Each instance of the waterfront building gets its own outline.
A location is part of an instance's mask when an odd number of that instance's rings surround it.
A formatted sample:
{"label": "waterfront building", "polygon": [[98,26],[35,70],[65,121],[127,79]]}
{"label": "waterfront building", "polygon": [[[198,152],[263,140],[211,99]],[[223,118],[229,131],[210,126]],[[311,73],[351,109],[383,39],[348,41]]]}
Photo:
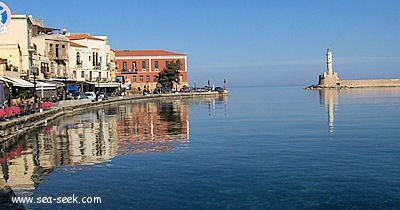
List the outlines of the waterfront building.
{"label": "waterfront building", "polygon": [[68,34],[67,36],[70,40],[70,50],[69,54],[70,66],[70,73],[77,82],[86,82],[96,89],[89,88],[92,90],[98,90],[102,88],[119,87],[119,83],[112,83],[113,79],[112,74],[115,67],[114,61],[111,59],[114,55],[108,44],[108,40],[107,36],[92,36],[86,33],[81,33],[77,34]]}
{"label": "waterfront building", "polygon": [[26,15],[20,15],[14,14],[12,16],[6,32],[0,34],[0,58],[7,60],[6,65],[6,70],[3,75],[16,78],[23,77],[28,77],[31,71],[32,61],[32,55],[35,51],[35,47],[31,42],[31,37],[32,35],[31,30],[32,26],[32,22],[30,17]]}
{"label": "waterfront building", "polygon": [[71,40],[71,44],[70,57],[71,62],[70,69],[75,78],[79,81],[91,81],[95,82],[99,80],[104,82],[107,81],[111,81],[111,74],[109,70],[107,70],[107,64],[110,62],[109,57],[110,47],[107,43],[107,37],[100,38],[84,33],[79,34],[74,34],[66,36]]}
{"label": "waterfront building", "polygon": [[53,32],[60,29],[47,28],[43,27],[43,21],[39,19],[31,19],[34,24],[33,31],[36,30],[37,35],[32,37],[32,43],[34,44],[35,50],[33,54],[33,66],[38,68],[38,78],[42,79],[59,78],[70,78],[68,71],[69,59],[68,53],[69,51],[69,39],[65,37],[65,35],[58,33]]}
{"label": "waterfront building", "polygon": [[107,67],[111,72],[111,81],[117,81],[116,76],[116,66],[115,55],[115,51],[112,49],[110,49],[110,53],[109,55],[110,61],[107,65]]}
{"label": "waterfront building", "polygon": [[168,62],[176,61],[179,60],[182,66],[181,67],[179,79],[177,86],[179,88],[184,86],[188,86],[187,73],[187,55],[180,53],[163,50],[115,50],[115,58],[117,65],[116,76],[118,80],[130,86],[134,90],[143,90],[145,86],[149,87],[151,90],[157,88],[158,79],[158,75],[166,66]]}

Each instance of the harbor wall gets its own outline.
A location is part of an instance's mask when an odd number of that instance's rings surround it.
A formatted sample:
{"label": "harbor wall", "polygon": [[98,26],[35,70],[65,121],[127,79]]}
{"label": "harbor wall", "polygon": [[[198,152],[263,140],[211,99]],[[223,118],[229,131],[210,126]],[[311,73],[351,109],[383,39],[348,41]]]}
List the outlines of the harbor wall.
{"label": "harbor wall", "polygon": [[307,87],[307,89],[311,89],[330,88],[358,88],[379,87],[400,87],[400,79],[377,79],[355,80],[340,80],[337,76],[337,74],[328,75],[324,74],[319,76],[319,84],[317,85],[312,85]]}
{"label": "harbor wall", "polygon": [[400,79],[373,79],[369,80],[339,80],[340,87],[345,87],[343,88],[349,87],[347,88],[364,87],[400,87]]}
{"label": "harbor wall", "polygon": [[99,101],[92,101],[88,99],[76,100],[61,101],[50,109],[24,116],[20,116],[10,120],[0,122],[0,143],[4,142],[18,135],[36,127],[44,125],[53,120],[64,115],[70,115],[79,114],[78,112],[103,106],[116,103],[127,103],[161,99],[170,100],[177,100],[187,98],[215,97],[228,95],[227,91],[223,92],[207,92],[185,93],[157,94],[153,95],[127,96],[111,98],[109,100]]}

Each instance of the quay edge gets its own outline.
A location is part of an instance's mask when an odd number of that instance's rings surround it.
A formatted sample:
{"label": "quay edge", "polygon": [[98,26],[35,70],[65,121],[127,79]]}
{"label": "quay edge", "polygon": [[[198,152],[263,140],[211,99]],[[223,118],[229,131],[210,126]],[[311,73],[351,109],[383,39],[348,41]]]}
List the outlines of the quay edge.
{"label": "quay edge", "polygon": [[39,112],[24,116],[17,117],[17,118],[6,121],[0,122],[0,143],[6,142],[8,140],[14,137],[30,130],[34,128],[45,124],[64,115],[72,115],[77,112],[100,107],[106,105],[117,103],[129,103],[133,101],[143,101],[161,99],[166,99],[171,100],[187,98],[206,97],[211,97],[226,96],[229,94],[226,90],[223,92],[212,92],[190,93],[181,93],[161,94],[133,96],[123,96],[112,98],[108,100],[92,102],[90,99],[75,100],[69,101],[60,101],[58,105],[53,107],[48,110],[44,110],[43,112]]}

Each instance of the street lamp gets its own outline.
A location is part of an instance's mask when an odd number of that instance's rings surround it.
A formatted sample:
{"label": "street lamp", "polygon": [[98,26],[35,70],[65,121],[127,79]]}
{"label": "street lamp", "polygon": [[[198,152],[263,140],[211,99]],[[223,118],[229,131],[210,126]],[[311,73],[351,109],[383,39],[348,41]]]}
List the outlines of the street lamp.
{"label": "street lamp", "polygon": [[36,67],[32,67],[31,70],[34,77],[34,84],[33,82],[34,86],[33,96],[34,98],[34,111],[36,111],[37,107],[37,102],[36,87],[37,83],[36,82],[36,77],[38,73],[38,68]]}
{"label": "street lamp", "polygon": [[120,80],[118,80],[119,86],[119,92],[118,90],[119,94],[117,95],[121,96],[122,94],[121,83],[123,82]]}
{"label": "street lamp", "polygon": [[98,88],[96,94],[96,99],[97,101],[99,96],[100,90],[100,81],[101,77],[100,79],[100,73],[97,80],[98,82],[98,87],[97,85]]}
{"label": "street lamp", "polygon": [[67,96],[67,84],[66,79],[67,81],[67,75],[65,69],[64,71],[64,89],[63,100],[66,100]]}

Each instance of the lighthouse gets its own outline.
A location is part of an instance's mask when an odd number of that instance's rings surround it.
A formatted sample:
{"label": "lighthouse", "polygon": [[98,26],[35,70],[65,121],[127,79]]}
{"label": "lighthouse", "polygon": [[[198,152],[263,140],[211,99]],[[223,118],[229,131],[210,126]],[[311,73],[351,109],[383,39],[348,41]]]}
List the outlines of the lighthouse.
{"label": "lighthouse", "polygon": [[327,63],[326,61],[327,65],[327,75],[333,75],[333,68],[332,53],[330,49],[328,47],[326,55]]}
{"label": "lighthouse", "polygon": [[340,82],[337,74],[333,70],[333,57],[331,49],[328,48],[326,52],[326,60],[327,70],[323,74],[319,76],[319,87],[326,88],[340,87]]}

